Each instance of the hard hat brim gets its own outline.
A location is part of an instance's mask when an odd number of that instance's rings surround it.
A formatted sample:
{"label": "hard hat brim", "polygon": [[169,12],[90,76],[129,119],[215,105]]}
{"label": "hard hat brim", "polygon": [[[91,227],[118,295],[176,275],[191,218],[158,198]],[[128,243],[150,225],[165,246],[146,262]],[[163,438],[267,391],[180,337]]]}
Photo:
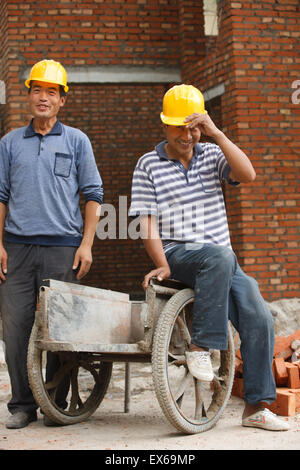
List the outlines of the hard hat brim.
{"label": "hard hat brim", "polygon": [[[185,120],[187,116],[183,117],[169,117],[164,115],[162,111],[160,115],[161,120],[164,124],[176,126],[184,126],[188,124],[188,122],[185,122]],[[202,114],[206,114],[208,112],[206,111]]]}
{"label": "hard hat brim", "polygon": [[39,78],[36,79],[32,78],[31,79],[27,79],[25,82],[25,86],[28,88],[30,88],[30,82],[36,80],[41,82],[54,84],[62,86],[65,92],[67,93],[69,89],[70,88],[66,85],[63,85],[59,83],[52,81],[48,80],[44,80]]}
{"label": "hard hat brim", "polygon": [[163,114],[163,112],[161,112],[160,116],[161,120],[164,124],[176,126],[181,126],[189,124],[187,122],[183,122],[185,121],[185,117],[168,117]]}

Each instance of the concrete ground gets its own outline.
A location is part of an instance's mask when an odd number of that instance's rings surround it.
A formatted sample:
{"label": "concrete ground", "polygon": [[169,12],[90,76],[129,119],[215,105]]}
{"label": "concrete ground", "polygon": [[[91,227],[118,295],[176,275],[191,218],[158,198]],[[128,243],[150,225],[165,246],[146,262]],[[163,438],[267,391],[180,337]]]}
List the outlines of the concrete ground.
{"label": "concrete ground", "polygon": [[[152,385],[150,365],[141,364],[132,364],[130,413],[124,413],[124,371],[122,365],[114,366],[113,376],[110,387],[102,403],[95,413],[86,421],[75,425],[50,428],[43,425],[42,415],[38,413],[39,419],[25,428],[17,430],[6,429],[5,424],[8,414],[6,403],[9,398],[10,389],[7,371],[5,367],[0,367],[0,450],[108,450],[113,451],[150,450],[179,451],[184,454],[184,450],[197,452],[203,450],[300,450],[300,414],[289,418],[290,430],[283,432],[273,432],[252,428],[245,428],[240,425],[243,406],[243,402],[240,398],[232,397],[229,402],[223,415],[215,427],[208,431],[197,435],[184,435],[178,432],[165,418],[158,403]],[[131,456],[129,451],[126,455]]]}
{"label": "concrete ground", "polygon": [[[243,409],[243,399],[231,397],[223,414],[216,426],[207,432],[195,435],[182,435],[165,418],[156,398],[152,383],[151,366],[144,364],[131,364],[131,401],[129,413],[124,413],[124,364],[114,364],[113,374],[109,389],[101,405],[87,421],[71,426],[50,428],[43,425],[42,415],[38,413],[39,419],[25,428],[18,430],[7,430],[4,424],[9,416],[6,405],[10,395],[10,388],[8,375],[4,360],[2,345],[0,343],[0,450],[83,450],[122,451],[153,450],[157,452],[183,451],[223,450],[300,450],[300,414],[287,418],[290,424],[290,430],[283,432],[273,432],[252,428],[241,427],[241,417]],[[288,335],[300,328],[300,298],[284,299],[269,304],[275,319],[275,335]]]}

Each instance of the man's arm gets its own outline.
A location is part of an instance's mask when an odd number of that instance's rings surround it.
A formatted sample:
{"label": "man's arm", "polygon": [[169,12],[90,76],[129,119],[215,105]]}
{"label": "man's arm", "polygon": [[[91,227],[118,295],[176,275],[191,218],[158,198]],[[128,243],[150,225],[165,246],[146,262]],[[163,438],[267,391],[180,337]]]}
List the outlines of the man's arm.
{"label": "man's arm", "polygon": [[249,159],[245,153],[227,137],[224,133],[220,131],[220,132],[214,139],[216,143],[221,149],[231,169],[230,176],[231,180],[236,181],[243,183],[247,183],[251,182],[255,180],[256,174],[254,169]]}
{"label": "man's arm", "polygon": [[150,279],[153,277],[157,277],[159,281],[161,281],[169,277],[171,273],[163,248],[162,242],[159,235],[157,228],[157,224],[156,217],[147,215],[145,216],[141,216],[141,231],[144,245],[147,253],[154,263],[156,268],[145,275],[142,285],[145,290],[149,284]]}
{"label": "man's arm", "polygon": [[218,129],[211,119],[208,114],[199,114],[195,113],[185,119],[189,128],[198,127],[202,133],[214,139],[216,143],[221,149],[231,169],[230,178],[235,181],[238,181],[242,183],[248,183],[254,181],[256,174],[251,162],[245,153],[227,137],[223,132]]}
{"label": "man's arm", "polygon": [[4,226],[6,215],[6,205],[1,202],[0,203],[0,284],[4,281],[6,280],[5,275],[7,272],[7,253],[3,245],[3,236]]}
{"label": "man's arm", "polygon": [[80,264],[80,268],[76,278],[79,279],[83,278],[89,271],[92,263],[92,247],[97,226],[99,221],[100,211],[100,204],[95,201],[91,200],[86,202],[85,209],[85,219],[83,237],[81,244],[77,250],[74,258],[73,269],[77,269]]}

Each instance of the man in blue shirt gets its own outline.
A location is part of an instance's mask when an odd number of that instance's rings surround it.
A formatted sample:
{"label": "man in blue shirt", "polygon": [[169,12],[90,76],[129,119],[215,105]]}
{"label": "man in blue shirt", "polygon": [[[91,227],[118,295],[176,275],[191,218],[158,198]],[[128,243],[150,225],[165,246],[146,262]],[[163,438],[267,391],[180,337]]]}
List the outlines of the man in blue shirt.
{"label": "man in blue shirt", "polygon": [[[51,278],[76,283],[88,273],[92,262],[92,246],[99,217],[103,193],[101,180],[89,139],[83,132],[60,123],[56,116],[65,104],[68,90],[66,72],[61,64],[52,60],[44,60],[34,65],[27,80],[29,108],[33,118],[29,126],[13,130],[3,137],[0,142],[0,306],[2,316],[7,365],[11,381],[12,395],[8,408],[12,415],[6,424],[7,428],[22,428],[37,419],[37,407],[28,383],[26,361],[28,343],[34,319],[38,292],[43,279]],[[85,220],[83,225],[79,204],[79,193],[85,198]],[[49,365],[49,375],[53,374],[56,368],[54,359]]]}

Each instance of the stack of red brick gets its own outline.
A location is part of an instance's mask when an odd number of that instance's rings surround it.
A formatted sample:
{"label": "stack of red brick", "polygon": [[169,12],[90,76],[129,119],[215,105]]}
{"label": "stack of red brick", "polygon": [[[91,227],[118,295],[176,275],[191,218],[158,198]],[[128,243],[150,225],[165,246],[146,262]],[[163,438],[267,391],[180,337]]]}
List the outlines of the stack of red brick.
{"label": "stack of red brick", "polygon": [[[275,339],[275,344],[272,368],[276,384],[277,400],[270,405],[264,405],[276,414],[284,416],[292,416],[300,412],[300,362],[299,355],[300,351],[299,346],[300,334],[300,329],[286,337],[278,335]],[[243,364],[239,348],[236,352],[236,360],[234,384],[233,383],[232,395],[243,398],[244,394],[243,383]]]}

